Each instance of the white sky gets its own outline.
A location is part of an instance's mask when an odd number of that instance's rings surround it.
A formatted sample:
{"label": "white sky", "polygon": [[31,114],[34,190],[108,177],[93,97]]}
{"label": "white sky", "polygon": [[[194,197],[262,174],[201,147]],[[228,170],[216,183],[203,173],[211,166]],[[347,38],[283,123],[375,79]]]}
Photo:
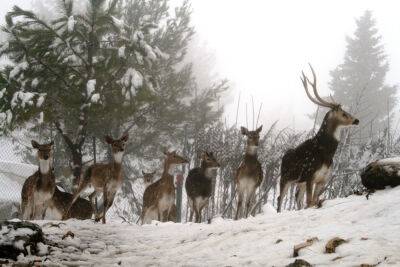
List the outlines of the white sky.
{"label": "white sky", "polygon": [[[397,76],[400,70],[400,29],[399,2],[394,0],[378,1],[374,0],[281,0],[277,1],[257,0],[192,0],[193,14],[193,22],[201,40],[207,42],[210,49],[215,52],[217,68],[221,76],[227,78],[235,85],[235,89],[231,92],[226,109],[226,116],[229,122],[235,122],[237,99],[241,91],[241,105],[238,124],[245,124],[245,104],[248,104],[249,127],[251,128],[251,96],[255,98],[256,114],[260,103],[263,103],[260,121],[267,127],[275,120],[280,120],[280,127],[291,126],[303,129],[310,127],[311,121],[305,116],[317,108],[307,99],[300,83],[299,76],[302,69],[308,71],[307,62],[312,63],[317,72],[321,94],[327,93],[327,83],[329,79],[329,71],[342,62],[346,44],[344,36],[353,34],[355,27],[355,18],[361,16],[366,9],[372,10],[388,56],[391,69],[387,79],[388,83],[399,83]],[[32,0],[1,0],[0,17],[4,17],[5,13],[15,4],[28,8]]]}

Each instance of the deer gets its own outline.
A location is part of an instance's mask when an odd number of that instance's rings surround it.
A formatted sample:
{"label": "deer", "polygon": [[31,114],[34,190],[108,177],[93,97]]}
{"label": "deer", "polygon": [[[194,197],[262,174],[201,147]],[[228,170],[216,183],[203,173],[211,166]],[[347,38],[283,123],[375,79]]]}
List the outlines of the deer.
{"label": "deer", "polygon": [[145,189],[150,185],[153,183],[155,177],[154,176],[156,172],[157,171],[155,171],[148,173],[147,173],[142,170],[142,171],[144,186]]}
{"label": "deer", "polygon": [[39,163],[39,169],[24,182],[21,193],[21,206],[22,218],[25,220],[44,219],[46,210],[50,200],[53,196],[55,188],[55,176],[52,169],[53,159],[53,148],[54,142],[52,141],[47,144],[40,144],[36,141],[32,139],[31,143],[33,148],[37,150],[37,156]]}
{"label": "deer", "polygon": [[121,186],[123,181],[122,160],[124,154],[126,142],[128,141],[128,135],[126,132],[120,139],[114,139],[107,135],[105,138],[106,143],[111,146],[112,158],[110,163],[96,163],[87,168],[84,174],[81,178],[78,187],[68,208],[63,216],[63,221],[69,217],[69,213],[73,205],[83,191],[90,185],[94,188],[95,192],[89,197],[92,199],[94,194],[103,193],[103,210],[97,220],[102,219],[102,223],[106,224],[106,213],[113,203],[115,195],[118,190]]}
{"label": "deer", "polygon": [[200,224],[201,220],[202,210],[208,205],[212,192],[212,180],[215,176],[215,172],[220,166],[212,152],[203,152],[201,156],[201,163],[200,167],[194,168],[190,170],[186,179],[185,186],[188,200],[191,211],[190,214],[189,221],[193,221],[193,213],[195,213],[195,222]]}
{"label": "deer", "polygon": [[[313,82],[310,81],[306,75],[302,72],[301,80],[307,96],[313,103],[321,107],[329,108],[329,110],[325,115],[321,125],[318,131],[312,138],[308,139],[293,149],[289,149],[282,157],[281,167],[280,194],[278,198],[278,206],[277,211],[281,212],[282,202],[290,185],[297,183],[296,201],[298,208],[302,209],[304,193],[306,190],[306,199],[307,207],[311,207],[320,203],[319,198],[323,191],[327,180],[330,174],[334,156],[340,140],[341,128],[353,125],[358,125],[359,121],[343,109],[341,105],[335,102],[332,97],[332,102],[323,99],[319,94],[317,88],[317,80],[315,72],[310,63],[309,65],[313,76]],[[308,85],[311,85],[314,94],[314,98],[309,91]]]}
{"label": "deer", "polygon": [[236,192],[238,196],[237,207],[236,213],[235,220],[239,219],[239,217],[243,217],[243,208],[244,210],[244,217],[247,218],[249,214],[250,210],[250,206],[255,194],[255,190],[259,187],[263,179],[263,173],[261,165],[257,157],[257,149],[259,144],[260,134],[262,127],[261,125],[260,127],[253,131],[249,131],[246,127],[241,127],[241,134],[247,137],[247,142],[245,154],[243,159],[236,173],[235,182],[236,188]]}
{"label": "deer", "polygon": [[185,164],[189,161],[183,157],[178,155],[176,151],[170,152],[164,150],[165,159],[164,160],[163,172],[160,179],[148,186],[145,190],[143,197],[143,206],[141,218],[142,224],[150,223],[153,220],[157,220],[163,222],[167,221],[171,217],[170,214],[175,204],[175,192],[174,179],[173,172],[176,165],[181,164]]}
{"label": "deer", "polygon": [[[53,220],[61,220],[64,213],[65,213],[68,206],[71,202],[73,198],[73,194],[68,193],[61,190],[56,186],[53,196],[50,200],[46,212],[46,219]],[[91,202],[87,200],[82,198],[78,198],[73,205],[70,212],[68,219],[70,218],[81,219],[79,220],[91,219],[95,209],[94,208]]]}

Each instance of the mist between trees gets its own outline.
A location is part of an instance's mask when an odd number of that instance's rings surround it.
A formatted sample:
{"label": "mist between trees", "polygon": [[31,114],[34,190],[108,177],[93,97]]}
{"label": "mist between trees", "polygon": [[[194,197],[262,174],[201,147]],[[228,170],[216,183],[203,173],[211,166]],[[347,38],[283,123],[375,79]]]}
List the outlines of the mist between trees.
{"label": "mist between trees", "polygon": [[[199,165],[199,154],[205,150],[213,151],[221,165],[213,185],[213,194],[206,213],[208,218],[219,215],[232,219],[236,206],[233,178],[243,156],[245,141],[238,129],[240,125],[228,125],[224,121],[223,101],[229,91],[229,82],[212,72],[211,55],[199,48],[191,21],[191,7],[188,1],[172,9],[168,0],[131,0],[117,1],[93,0],[82,6],[82,1],[57,1],[57,5],[40,6],[33,12],[15,7],[6,15],[6,24],[3,28],[7,38],[1,45],[0,53],[9,63],[0,72],[0,128],[4,135],[18,139],[14,149],[28,163],[36,163],[27,144],[30,139],[55,140],[54,167],[59,184],[71,192],[73,181],[78,181],[81,171],[94,162],[107,161],[111,156],[103,138],[107,133],[116,137],[127,131],[131,137],[124,156],[125,181],[113,205],[114,215],[135,222],[141,212],[143,188],[141,173],[156,170],[159,177],[162,169],[162,151],[164,147],[178,149],[191,163],[180,170],[185,176],[189,169]],[[347,37],[348,44],[343,63],[331,72],[332,79],[330,85],[334,99],[362,121],[360,127],[343,130],[341,142],[335,157],[332,177],[323,195],[328,198],[346,196],[361,187],[358,173],[369,161],[398,154],[398,123],[393,121],[397,87],[384,84],[388,63],[371,12],[367,11],[356,23],[358,27],[353,37]],[[276,124],[264,126],[258,154],[264,173],[264,180],[257,192],[252,214],[259,213],[266,202],[275,205],[278,189],[280,164],[283,153],[311,136],[318,129],[319,115],[325,115],[324,109],[311,116],[316,126],[309,132],[298,132],[292,128],[277,129]],[[188,213],[185,193],[178,183],[177,190],[178,217],[185,222]],[[293,188],[284,204],[287,209],[294,209]],[[50,8],[52,16],[43,16]],[[248,115],[254,120],[255,113]]]}

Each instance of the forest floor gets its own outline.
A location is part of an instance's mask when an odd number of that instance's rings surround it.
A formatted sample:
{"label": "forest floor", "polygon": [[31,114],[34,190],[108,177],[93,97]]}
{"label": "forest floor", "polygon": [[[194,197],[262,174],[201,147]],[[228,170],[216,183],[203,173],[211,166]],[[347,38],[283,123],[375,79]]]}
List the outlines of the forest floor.
{"label": "forest floor", "polygon": [[[264,206],[264,213],[255,217],[235,221],[215,218],[211,224],[177,223],[163,223],[155,222],[150,225],[141,226],[124,223],[111,222],[104,225],[90,221],[69,220],[56,227],[45,221],[35,222],[42,226],[47,239],[58,245],[49,249],[50,254],[37,260],[41,260],[44,265],[93,266],[285,266],[300,258],[315,266],[359,266],[364,263],[373,266],[400,266],[400,187],[377,192],[367,200],[365,196],[354,196],[326,201],[321,208],[296,211],[288,211],[278,214],[268,205]],[[345,243],[337,247],[335,253],[327,254],[324,249],[328,241],[336,237],[346,239]],[[293,247],[315,237],[312,246],[301,249],[297,258],[293,257]],[[19,257],[20,263],[30,261],[29,257]],[[69,231],[73,233],[74,237],[61,238]]]}

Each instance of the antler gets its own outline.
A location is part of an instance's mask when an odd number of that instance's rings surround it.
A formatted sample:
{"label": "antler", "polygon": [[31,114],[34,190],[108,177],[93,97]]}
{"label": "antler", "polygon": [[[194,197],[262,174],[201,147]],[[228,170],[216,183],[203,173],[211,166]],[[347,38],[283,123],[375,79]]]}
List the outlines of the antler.
{"label": "antler", "polygon": [[[313,82],[310,81],[308,77],[307,78],[303,71],[301,79],[303,84],[303,86],[309,99],[314,103],[318,105],[330,108],[335,108],[338,104],[329,102],[320,97],[317,90],[317,81],[315,72],[311,64],[309,64],[313,77]],[[312,97],[308,90],[308,83],[312,86],[315,97],[315,98]]]}

